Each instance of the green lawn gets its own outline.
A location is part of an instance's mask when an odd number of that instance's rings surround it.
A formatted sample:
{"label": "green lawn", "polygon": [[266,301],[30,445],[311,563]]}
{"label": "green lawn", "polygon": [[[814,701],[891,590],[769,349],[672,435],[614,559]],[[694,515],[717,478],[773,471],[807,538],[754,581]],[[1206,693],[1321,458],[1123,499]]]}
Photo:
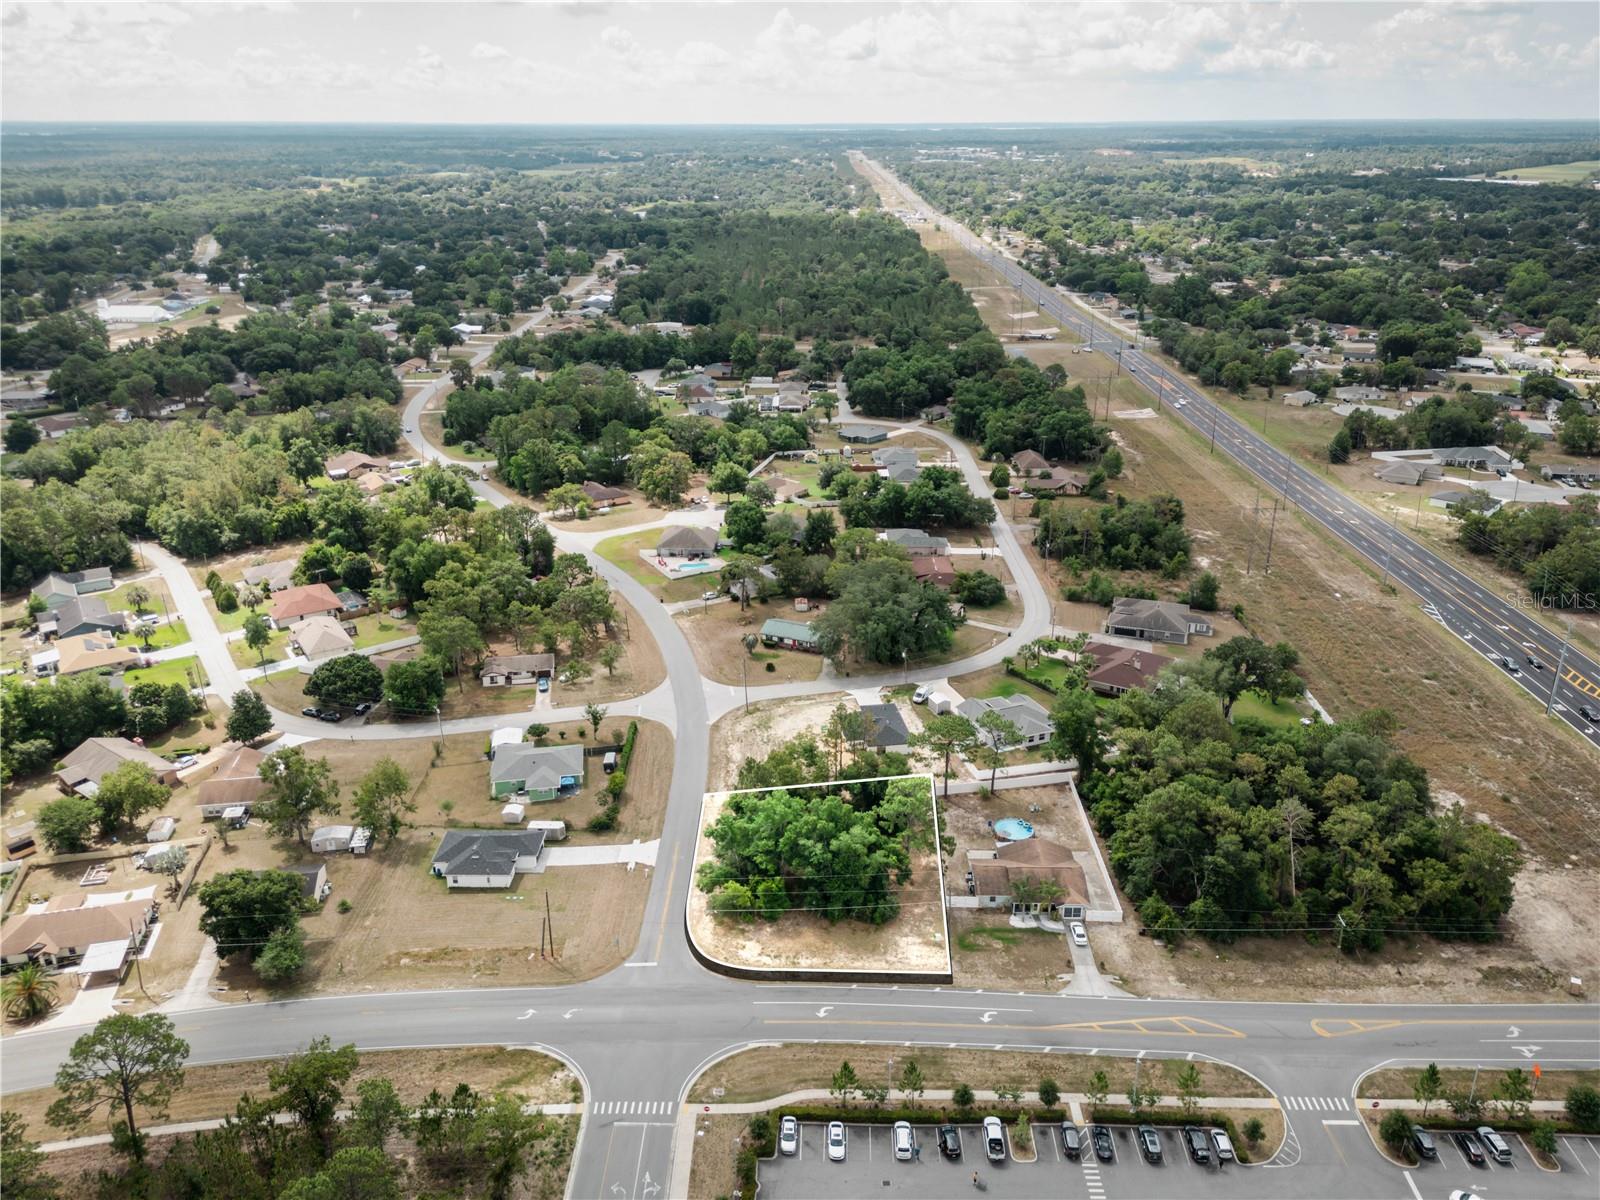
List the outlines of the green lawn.
{"label": "green lawn", "polygon": [[[230,655],[236,665],[246,669],[260,666],[262,661],[260,652],[249,647],[245,640],[237,639],[228,643]],[[289,638],[287,630],[275,630],[270,633],[269,641],[264,649],[266,663],[286,660],[289,656],[288,642]]]}
{"label": "green lawn", "polygon": [[356,648],[366,648],[416,635],[416,627],[411,623],[397,620],[383,613],[365,616],[357,619],[355,623],[357,631],[355,642]]}
{"label": "green lawn", "polygon": [[1232,718],[1236,721],[1242,717],[1253,717],[1271,725],[1285,727],[1297,725],[1303,715],[1302,711],[1292,703],[1283,701],[1271,702],[1256,692],[1245,692],[1235,703],[1231,711]]}
{"label": "green lawn", "polygon": [[1582,160],[1573,162],[1512,169],[1499,172],[1496,178],[1535,180],[1553,183],[1579,183],[1600,170],[1600,160]]}
{"label": "green lawn", "polygon": [[125,583],[109,591],[97,594],[106,604],[110,611],[132,611],[133,607],[128,601],[127,594],[132,587],[141,587],[147,592],[150,598],[144,605],[145,614],[161,614],[164,601],[168,612],[172,610],[172,601],[164,583],[159,579],[152,578],[133,583]]}
{"label": "green lawn", "polygon": [[165,685],[175,682],[188,685],[193,683],[188,672],[191,667],[198,673],[203,681],[203,670],[199,665],[199,658],[191,656],[184,658],[158,663],[148,668],[127,671],[124,676],[125,687],[130,688],[138,683],[153,682]]}
{"label": "green lawn", "polygon": [[640,551],[653,547],[665,530],[658,528],[604,539],[595,548],[601,556],[624,570],[665,602],[673,602],[696,598],[704,591],[716,586],[721,572],[714,571],[678,580],[669,580],[639,557]]}
{"label": "green lawn", "polygon": [[1024,931],[1008,926],[975,927],[958,933],[956,941],[959,949],[971,952],[981,951],[1001,947],[1016,945],[1023,940]]}
{"label": "green lawn", "polygon": [[[214,602],[208,600],[213,618],[219,630],[225,633],[243,628],[246,620],[253,612],[242,605],[230,613],[217,612]],[[268,605],[264,604],[253,611],[265,617],[267,615]]]}
{"label": "green lawn", "polygon": [[[180,645],[190,640],[190,636],[184,622],[180,620],[165,624],[158,625],[151,631],[148,641],[148,649],[157,650]],[[138,634],[126,633],[118,637],[118,645],[144,647],[146,643],[144,637]]]}

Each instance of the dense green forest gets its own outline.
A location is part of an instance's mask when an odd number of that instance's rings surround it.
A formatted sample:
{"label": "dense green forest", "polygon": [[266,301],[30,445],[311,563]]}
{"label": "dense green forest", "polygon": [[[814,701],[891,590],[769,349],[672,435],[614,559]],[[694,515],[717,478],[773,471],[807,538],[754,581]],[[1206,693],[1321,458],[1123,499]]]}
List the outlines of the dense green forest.
{"label": "dense green forest", "polygon": [[1460,543],[1472,553],[1493,559],[1501,568],[1524,577],[1533,596],[1540,602],[1562,608],[1593,610],[1600,601],[1600,498],[1582,495],[1564,507],[1541,505],[1500,508],[1490,515],[1476,497],[1452,507]]}

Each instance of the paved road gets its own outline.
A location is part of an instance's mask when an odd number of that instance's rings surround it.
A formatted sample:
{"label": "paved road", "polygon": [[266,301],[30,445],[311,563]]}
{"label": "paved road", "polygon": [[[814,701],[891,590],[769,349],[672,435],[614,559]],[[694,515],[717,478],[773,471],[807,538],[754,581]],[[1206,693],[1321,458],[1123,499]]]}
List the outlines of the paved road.
{"label": "paved road", "polygon": [[[632,703],[676,731],[668,809],[639,942],[625,965],[602,978],[571,986],[368,994],[207,1008],[173,1015],[198,1064],[289,1053],[318,1033],[368,1049],[475,1044],[531,1045],[565,1057],[583,1080],[587,1107],[567,1195],[580,1200],[653,1200],[672,1179],[678,1195],[688,1168],[675,1149],[674,1130],[689,1083],[708,1062],[753,1042],[816,1040],[995,1049],[1093,1050],[1099,1053],[1214,1057],[1242,1065],[1275,1089],[1302,1095],[1348,1096],[1359,1073],[1379,1061],[1429,1059],[1497,1064],[1593,1065],[1600,1047],[1595,1006],[1408,1007],[1226,1003],[960,991],[951,989],[749,985],[707,973],[689,955],[682,928],[700,800],[708,775],[708,725],[741,701],[737,690],[703,680],[685,638],[663,605],[627,573],[592,554],[594,536],[562,533],[557,545],[586,552],[597,570],[633,605],[663,654],[668,680],[655,692]],[[169,582],[214,685],[238,673],[196,587],[178,561],[155,550],[151,559]],[[4,1039],[4,1091],[46,1085],[79,1030],[49,1029]],[[1048,598],[1001,521],[992,528],[996,542],[1011,561],[1026,611],[1017,639],[1034,637],[1048,626]],[[1281,1162],[1340,1169],[1321,1139],[1292,1137]],[[432,736],[427,726],[370,726],[343,732],[359,737]],[[752,698],[832,690],[838,683],[752,689]],[[983,480],[967,447],[929,429],[948,443],[975,486]],[[955,674],[999,659],[1007,644],[942,670]],[[852,688],[900,681],[893,673],[849,679]],[[473,486],[491,504],[509,503],[503,494],[481,481]],[[407,436],[421,457],[443,457],[414,432]],[[312,735],[327,735],[329,727],[304,721]]]}
{"label": "paved road", "polygon": [[[1549,699],[1561,707],[1554,712],[1593,747],[1600,746],[1600,729],[1578,714],[1578,705],[1600,708],[1600,666],[1524,610],[1525,594],[1500,594],[1462,572],[1292,458],[1213,401],[1185,377],[1070,302],[990,244],[927,203],[882,165],[857,155],[856,162],[900,192],[905,209],[941,223],[964,247],[998,272],[1042,312],[1116,359],[1149,389],[1158,406],[1167,408],[1294,507],[1328,530],[1419,598],[1427,614],[1483,655],[1496,654],[1522,665],[1513,681],[1543,704]],[[1545,665],[1538,670],[1525,662],[1530,653]]]}

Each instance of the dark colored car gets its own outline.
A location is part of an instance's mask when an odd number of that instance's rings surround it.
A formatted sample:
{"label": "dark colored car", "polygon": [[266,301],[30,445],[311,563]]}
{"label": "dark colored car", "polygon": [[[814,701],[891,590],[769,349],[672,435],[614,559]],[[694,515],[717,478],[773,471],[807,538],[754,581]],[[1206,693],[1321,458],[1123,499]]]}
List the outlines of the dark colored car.
{"label": "dark colored car", "polygon": [[372,711],[374,707],[374,702],[362,702],[355,707],[354,712],[356,716],[363,716]]}
{"label": "dark colored car", "polygon": [[1431,1135],[1421,1125],[1412,1125],[1412,1145],[1421,1159],[1437,1159],[1436,1145]]}
{"label": "dark colored car", "polygon": [[1114,1145],[1109,1129],[1101,1125],[1092,1125],[1089,1130],[1091,1142],[1097,1159],[1103,1162],[1109,1162],[1114,1160]]}
{"label": "dark colored car", "polygon": [[1153,1164],[1161,1162],[1163,1157],[1160,1137],[1154,1127],[1145,1125],[1138,1127],[1136,1136],[1141,1152],[1147,1161]]}
{"label": "dark colored car", "polygon": [[1543,670],[1545,665],[1539,658],[1532,654],[1526,655],[1526,661],[1528,665],[1537,670]]}
{"label": "dark colored car", "polygon": [[1184,1126],[1183,1131],[1183,1138],[1187,1150],[1192,1160],[1198,1164],[1209,1164],[1211,1156],[1209,1140],[1204,1130],[1195,1126]]}
{"label": "dark colored car", "polygon": [[1585,719],[1591,722],[1600,723],[1600,711],[1589,705],[1580,705],[1578,711]]}
{"label": "dark colored car", "polygon": [[301,709],[301,715],[307,717],[315,719],[320,719],[322,714],[320,708],[307,706]]}
{"label": "dark colored car", "polygon": [[940,1126],[938,1133],[938,1144],[940,1152],[946,1159],[959,1160],[962,1156],[961,1136],[958,1127],[951,1125]]}
{"label": "dark colored car", "polygon": [[1068,1160],[1079,1161],[1083,1144],[1081,1132],[1071,1121],[1064,1121],[1061,1126],[1061,1139],[1063,1153]]}
{"label": "dark colored car", "polygon": [[319,720],[329,723],[336,723],[341,722],[344,718],[344,713],[335,709],[324,709],[318,715]]}
{"label": "dark colored car", "polygon": [[1454,1134],[1454,1140],[1458,1148],[1465,1158],[1474,1166],[1485,1166],[1487,1161],[1485,1153],[1475,1137],[1471,1134],[1463,1131]]}

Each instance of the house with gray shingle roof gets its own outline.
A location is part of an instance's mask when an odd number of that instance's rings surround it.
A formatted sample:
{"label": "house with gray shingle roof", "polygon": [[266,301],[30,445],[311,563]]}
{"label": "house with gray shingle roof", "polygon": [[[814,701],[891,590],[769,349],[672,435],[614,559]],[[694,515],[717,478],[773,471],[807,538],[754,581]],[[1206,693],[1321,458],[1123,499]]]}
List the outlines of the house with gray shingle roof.
{"label": "house with gray shingle roof", "polygon": [[585,771],[584,747],[573,745],[543,746],[521,743],[497,747],[490,769],[491,796],[496,798],[524,793],[529,801],[550,801],[581,787]]}
{"label": "house with gray shingle roof", "polygon": [[445,834],[432,859],[431,868],[433,875],[444,879],[450,889],[510,887],[517,874],[536,872],[546,836],[542,830],[451,830]]}
{"label": "house with gray shingle roof", "polygon": [[[989,697],[964,700],[957,708],[958,713],[972,722],[978,729],[980,738],[987,744],[1001,750],[1040,745],[1049,740],[1053,732],[1048,712],[1036,701],[1030,697],[1018,695],[1009,697]],[[1011,722],[1018,732],[1018,738],[997,746],[993,737],[980,723],[982,718],[989,713],[994,713]]]}
{"label": "house with gray shingle roof", "polygon": [[1187,644],[1191,635],[1211,636],[1214,628],[1208,620],[1185,604],[1130,598],[1116,598],[1102,630],[1110,634],[1178,644]]}
{"label": "house with gray shingle roof", "polygon": [[948,551],[948,540],[942,537],[931,535],[920,529],[899,528],[886,530],[879,538],[899,546],[913,557],[927,555],[945,555]]}

